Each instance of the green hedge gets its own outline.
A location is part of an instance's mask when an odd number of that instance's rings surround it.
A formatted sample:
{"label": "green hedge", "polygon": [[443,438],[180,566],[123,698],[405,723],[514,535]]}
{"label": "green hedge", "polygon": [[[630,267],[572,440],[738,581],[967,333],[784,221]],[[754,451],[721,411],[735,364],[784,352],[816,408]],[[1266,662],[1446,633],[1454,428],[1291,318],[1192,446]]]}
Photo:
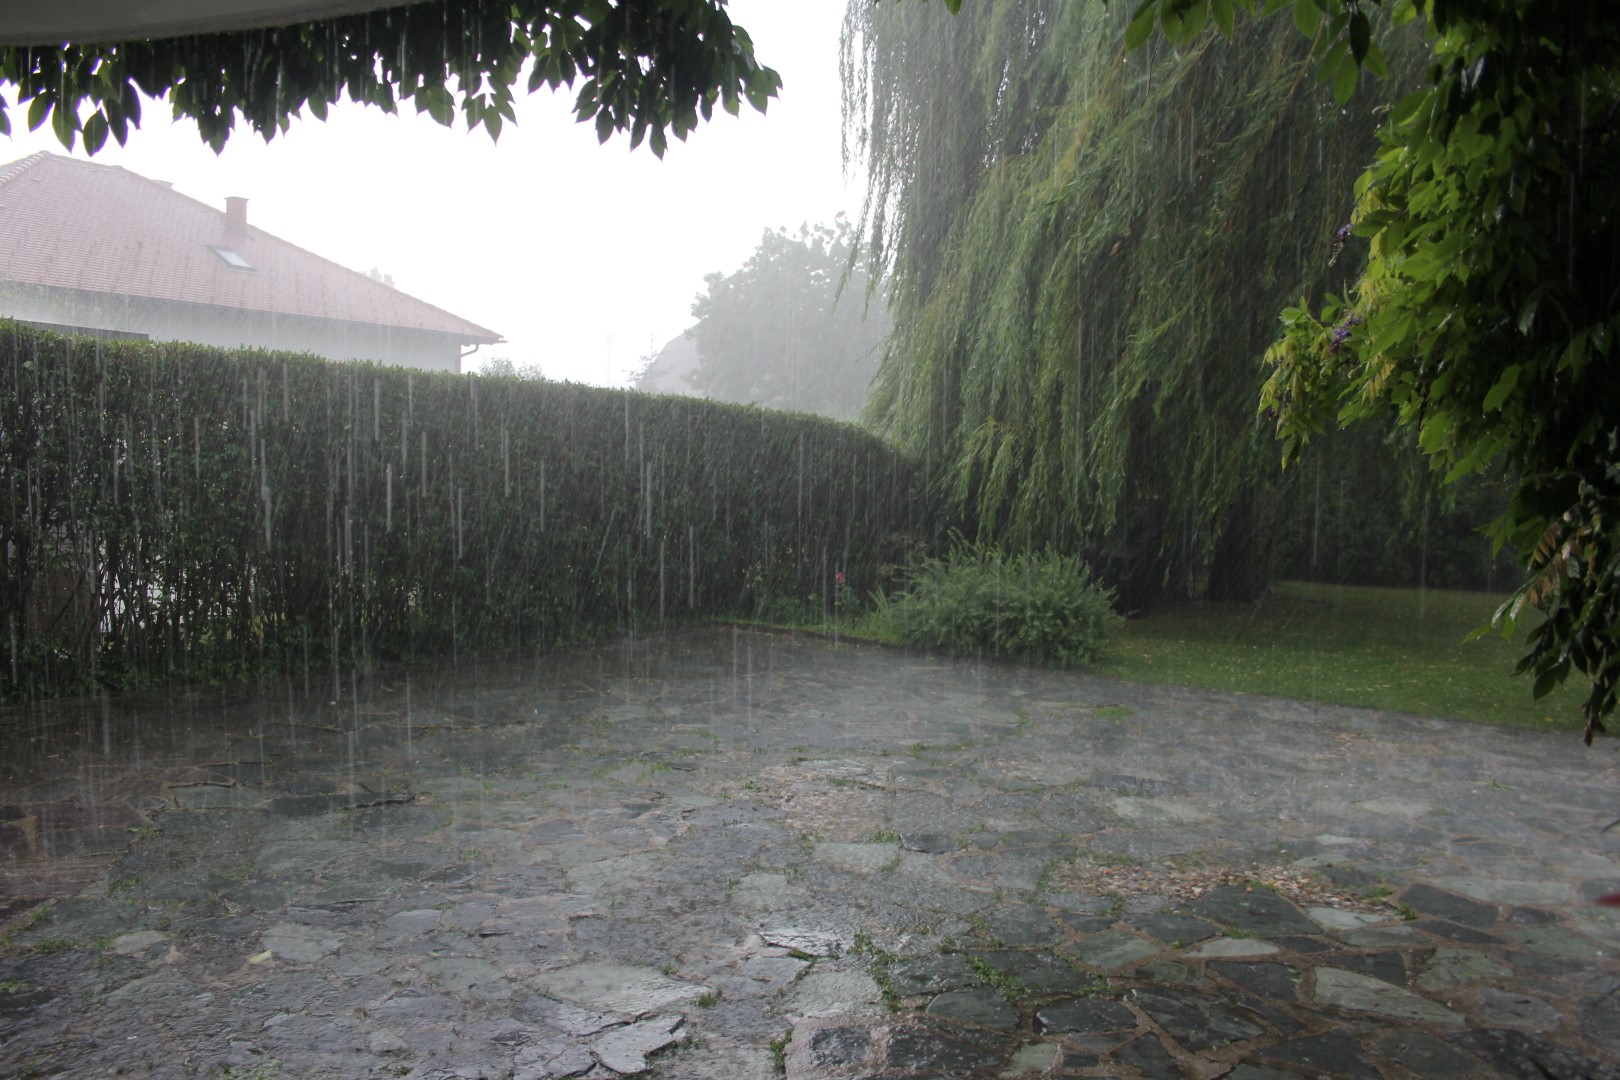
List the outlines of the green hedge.
{"label": "green hedge", "polygon": [[307,356],[59,336],[0,321],[0,456],[6,472],[0,500],[0,684],[10,696],[172,679],[198,679],[544,644],[666,619],[751,612],[771,596],[832,598],[836,572],[867,582],[926,534],[931,520],[913,464],[857,428],[815,418],[687,399],[540,382],[331,363]]}

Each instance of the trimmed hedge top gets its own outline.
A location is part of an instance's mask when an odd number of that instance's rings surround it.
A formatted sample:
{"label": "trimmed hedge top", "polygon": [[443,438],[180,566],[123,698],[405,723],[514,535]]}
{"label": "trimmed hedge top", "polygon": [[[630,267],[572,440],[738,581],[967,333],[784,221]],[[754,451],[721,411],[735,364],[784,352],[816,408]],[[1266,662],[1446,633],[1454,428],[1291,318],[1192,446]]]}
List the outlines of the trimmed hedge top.
{"label": "trimmed hedge top", "polygon": [[867,583],[932,528],[914,464],[860,429],[816,418],[690,399],[507,378],[463,376],[181,344],[71,338],[0,321],[0,560],[1,683],[9,696],[173,678],[216,679],[251,673],[552,643],[667,618],[745,613],[767,596],[831,598],[836,574]]}

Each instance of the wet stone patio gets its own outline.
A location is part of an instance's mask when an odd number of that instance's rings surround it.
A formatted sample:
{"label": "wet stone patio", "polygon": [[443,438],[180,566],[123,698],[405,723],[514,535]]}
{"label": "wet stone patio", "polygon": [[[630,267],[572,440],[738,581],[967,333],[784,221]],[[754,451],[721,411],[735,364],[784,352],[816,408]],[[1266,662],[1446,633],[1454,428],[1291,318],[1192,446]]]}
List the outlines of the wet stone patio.
{"label": "wet stone patio", "polygon": [[1620,919],[1590,901],[1620,885],[1620,769],[1612,741],[1586,751],[1575,738],[937,658],[731,628],[702,628],[517,661],[266,684],[257,692],[135,696],[12,710],[0,723],[0,1076],[414,1077],[989,1078],[1620,1077]]}

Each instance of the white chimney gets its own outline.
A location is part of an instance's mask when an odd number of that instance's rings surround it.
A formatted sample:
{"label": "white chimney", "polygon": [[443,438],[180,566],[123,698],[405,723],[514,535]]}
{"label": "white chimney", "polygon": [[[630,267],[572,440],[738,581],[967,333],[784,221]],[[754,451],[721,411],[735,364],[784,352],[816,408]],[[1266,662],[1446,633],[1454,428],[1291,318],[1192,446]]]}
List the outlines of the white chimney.
{"label": "white chimney", "polygon": [[228,226],[234,230],[245,233],[247,226],[247,199],[243,197],[231,196],[226,198],[226,214]]}

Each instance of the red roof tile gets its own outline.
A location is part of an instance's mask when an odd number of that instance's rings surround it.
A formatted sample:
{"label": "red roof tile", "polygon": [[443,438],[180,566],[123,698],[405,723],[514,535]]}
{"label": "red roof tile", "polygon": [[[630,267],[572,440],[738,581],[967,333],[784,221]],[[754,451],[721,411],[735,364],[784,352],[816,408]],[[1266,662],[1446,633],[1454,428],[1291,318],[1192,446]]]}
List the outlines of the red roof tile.
{"label": "red roof tile", "polygon": [[[250,226],[233,227],[224,212],[125,169],[41,152],[0,167],[0,278],[63,288],[439,332],[466,342],[495,343],[500,335]],[[254,270],[233,269],[213,248],[236,251]]]}

